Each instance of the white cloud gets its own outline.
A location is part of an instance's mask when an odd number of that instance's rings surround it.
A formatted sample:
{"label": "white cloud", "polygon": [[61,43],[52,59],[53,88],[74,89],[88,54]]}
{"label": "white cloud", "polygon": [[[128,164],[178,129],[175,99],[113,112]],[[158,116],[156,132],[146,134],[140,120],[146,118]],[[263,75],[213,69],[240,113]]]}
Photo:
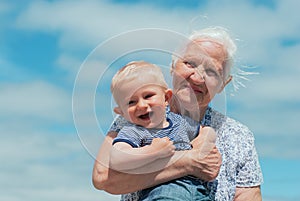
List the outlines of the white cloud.
{"label": "white cloud", "polygon": [[1,140],[0,145],[1,149],[0,156],[2,162],[0,174],[1,199],[8,200],[30,200],[34,201],[43,200],[96,200],[119,200],[117,196],[113,196],[103,192],[95,190],[91,181],[91,176],[94,159],[89,156],[80,143],[75,133],[58,133],[50,132],[46,129],[29,129],[21,125],[16,128],[16,126],[12,128],[6,125],[2,125],[0,129],[1,134]]}
{"label": "white cloud", "polygon": [[[202,20],[194,24],[194,28],[200,28],[214,24],[227,26],[241,41],[240,46],[239,55],[243,62],[245,61],[255,65],[280,68],[282,63],[289,68],[295,68],[297,63],[294,55],[300,50],[297,49],[279,47],[280,39],[287,37],[298,37],[297,32],[300,21],[290,16],[296,16],[297,12],[295,8],[299,4],[297,1],[289,0],[291,1],[278,2],[276,8],[272,9],[264,7],[256,7],[252,5],[247,1],[241,1],[233,3],[211,1],[206,7],[192,10],[181,9],[171,10],[164,10],[157,7],[141,4],[115,4],[107,2],[103,2],[91,1],[87,2],[77,1],[63,1],[51,2],[40,1],[31,3],[29,8],[20,14],[17,22],[17,26],[27,29],[40,30],[60,33],[61,42],[67,46],[92,44],[92,48],[111,37],[129,30],[140,28],[154,27],[163,28],[185,33],[188,28],[189,21],[195,16],[207,14],[209,20]],[[116,46],[126,46],[127,40]],[[129,45],[132,40],[128,40]]]}
{"label": "white cloud", "polygon": [[[241,1],[232,3],[215,1],[210,1],[206,7],[192,10],[183,9],[165,10],[158,7],[141,4],[115,4],[104,1],[103,2],[93,1],[84,2],[80,1],[59,1],[53,2],[39,1],[31,3],[28,8],[19,15],[17,22],[17,26],[21,28],[35,30],[40,30],[52,33],[59,33],[61,43],[63,48],[73,51],[77,48],[87,45],[92,48],[109,38],[125,31],[141,28],[155,27],[173,30],[185,34],[189,27],[189,23],[193,17],[206,14],[209,20],[201,20],[193,24],[193,28],[202,28],[214,24],[227,26],[237,38],[241,39],[240,46],[238,53],[241,59],[255,65],[274,66],[278,67],[278,62],[283,61],[290,67],[295,66],[295,60],[289,58],[286,62],[283,58],[292,57],[298,50],[291,52],[290,48],[284,48],[280,47],[280,40],[286,38],[294,37],[298,38],[298,29],[300,22],[293,16],[297,16],[298,1],[288,0],[290,1],[277,2],[274,9],[260,6],[256,7],[247,1]],[[124,46],[126,41],[123,41],[121,46]]]}
{"label": "white cloud", "polygon": [[62,70],[67,72],[67,76],[65,79],[65,81],[69,83],[73,83],[75,80],[76,75],[78,71],[79,70],[82,63],[82,61],[76,57],[75,56],[71,56],[71,54],[63,53],[57,58],[56,64],[57,64]]}
{"label": "white cloud", "polygon": [[[119,196],[113,196],[103,192],[95,190],[91,182],[91,177],[94,158],[90,156],[79,139],[73,125],[71,110],[71,94],[59,87],[44,81],[30,81],[19,84],[5,83],[1,83],[0,88],[0,108],[1,112],[0,116],[1,122],[0,131],[1,135],[0,148],[1,146],[0,157],[2,162],[0,174],[1,199],[10,200],[18,200],[22,199],[35,201],[44,200],[119,200]],[[101,141],[94,141],[95,146],[100,146]]]}
{"label": "white cloud", "polygon": [[60,121],[65,122],[69,122],[71,119],[71,98],[70,94],[62,89],[44,81],[30,81],[30,82],[10,84],[12,83],[0,83],[0,101],[1,117],[11,118],[14,116],[25,118],[30,118],[43,119],[47,121],[52,121],[56,122]]}
{"label": "white cloud", "polygon": [[296,8],[300,3],[292,0],[290,1],[278,2],[277,7],[273,10],[263,7],[255,7],[247,1],[241,1],[233,3],[228,2],[210,1],[207,7],[190,10],[185,9],[165,10],[158,7],[141,4],[115,4],[104,1],[91,1],[87,2],[77,1],[62,1],[52,2],[38,1],[31,4],[28,9],[21,13],[17,21],[17,26],[27,29],[42,30],[52,32],[60,32],[65,40],[80,39],[72,41],[77,43],[100,42],[106,38],[132,29],[153,27],[170,29],[184,33],[188,30],[189,23],[193,17],[201,15],[208,15],[208,20],[203,20],[193,24],[194,28],[199,28],[214,24],[223,25],[228,27],[243,40],[247,38],[247,42],[262,41],[269,40],[273,37],[290,34],[296,34],[298,21],[296,18],[291,18],[291,16],[296,16],[297,12]]}
{"label": "white cloud", "polygon": [[[184,18],[190,19],[188,12],[180,9],[181,15],[175,13],[165,13],[164,10],[140,4],[128,6],[129,5],[119,5],[105,2],[93,1],[84,2],[80,1],[60,1],[52,2],[38,1],[32,3],[27,10],[20,14],[17,21],[17,26],[21,28],[36,30],[41,30],[49,32],[61,33],[61,43],[65,48],[70,47],[86,45],[93,45],[93,47],[105,39],[125,31],[140,28],[157,27],[161,27],[178,30],[183,30],[187,28],[185,24],[186,20]],[[175,21],[177,23],[171,23]]]}
{"label": "white cloud", "polygon": [[[286,69],[288,73],[278,72],[276,71],[272,73],[272,69],[266,70],[259,75],[252,76],[252,81],[245,83],[247,87],[245,88],[241,88],[234,96],[229,98],[229,105],[234,105],[229,111],[230,115],[244,123],[253,131],[256,138],[259,151],[261,157],[300,158],[300,152],[296,142],[299,141],[299,129],[297,121],[300,117],[300,108],[298,104],[300,100],[298,78],[300,73],[293,72],[293,69]],[[278,150],[281,150],[279,154]]]}
{"label": "white cloud", "polygon": [[16,80],[20,81],[24,79],[29,77],[29,74],[24,70],[23,70],[15,65],[15,64],[9,61],[1,55],[0,60],[0,67],[1,73],[0,78],[7,80],[11,80],[15,81]]}
{"label": "white cloud", "polygon": [[12,10],[12,6],[9,2],[1,1],[0,4],[0,15],[3,14],[4,14]]}

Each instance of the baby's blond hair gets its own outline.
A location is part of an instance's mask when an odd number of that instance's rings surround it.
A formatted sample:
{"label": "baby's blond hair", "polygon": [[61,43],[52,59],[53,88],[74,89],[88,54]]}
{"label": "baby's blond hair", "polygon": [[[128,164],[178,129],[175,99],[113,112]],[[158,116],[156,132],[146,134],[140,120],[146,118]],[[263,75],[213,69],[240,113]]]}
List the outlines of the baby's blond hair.
{"label": "baby's blond hair", "polygon": [[[152,84],[160,86],[167,89],[168,87],[161,70],[157,65],[153,64],[143,61],[134,61],[130,62],[124,66],[116,73],[112,79],[111,87],[111,91],[116,101],[116,96],[114,96],[118,93],[118,89],[124,84],[126,84],[126,82],[134,80],[139,78],[142,73],[147,74],[147,76],[153,76],[155,81],[155,83],[144,83],[147,84]],[[142,86],[138,86],[136,87],[140,87]]]}

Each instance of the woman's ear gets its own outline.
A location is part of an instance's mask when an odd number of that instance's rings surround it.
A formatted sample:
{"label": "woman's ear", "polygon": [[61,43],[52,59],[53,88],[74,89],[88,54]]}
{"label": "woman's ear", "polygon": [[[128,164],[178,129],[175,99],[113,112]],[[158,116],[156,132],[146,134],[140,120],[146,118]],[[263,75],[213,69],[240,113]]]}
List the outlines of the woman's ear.
{"label": "woman's ear", "polygon": [[169,105],[170,102],[173,94],[171,89],[166,89],[165,92],[165,100],[166,106]]}
{"label": "woman's ear", "polygon": [[170,71],[171,76],[172,75],[174,71],[174,60],[172,58],[172,60]]}
{"label": "woman's ear", "polygon": [[232,78],[232,76],[231,74],[223,84],[218,93],[221,93],[227,84],[231,82]]}
{"label": "woman's ear", "polygon": [[229,76],[225,82],[223,88],[229,83],[230,83],[233,77],[231,76],[233,75],[229,75]]}
{"label": "woman's ear", "polygon": [[123,115],[123,113],[120,107],[115,107],[114,110],[115,113],[121,115]]}

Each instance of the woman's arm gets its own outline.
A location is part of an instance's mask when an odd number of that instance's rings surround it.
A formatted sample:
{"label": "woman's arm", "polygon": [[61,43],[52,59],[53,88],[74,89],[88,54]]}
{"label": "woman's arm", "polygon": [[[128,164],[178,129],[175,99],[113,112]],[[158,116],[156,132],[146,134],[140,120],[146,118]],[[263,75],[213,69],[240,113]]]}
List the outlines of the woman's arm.
{"label": "woman's arm", "polygon": [[[123,194],[136,191],[142,189],[177,178],[181,177],[186,175],[187,170],[185,168],[184,164],[176,163],[178,165],[174,165],[168,167],[164,170],[158,171],[145,174],[130,174],[122,172],[117,171],[109,168],[110,152],[112,148],[112,143],[113,139],[117,136],[117,132],[111,132],[107,134],[107,135],[101,147],[98,155],[95,161],[92,178],[95,188],[106,191],[113,194]],[[173,157],[178,154],[176,152]],[[163,163],[164,166],[166,163]]]}
{"label": "woman's arm", "polygon": [[113,139],[117,136],[117,132],[109,132],[107,135],[101,147],[94,165],[92,180],[95,188],[114,194],[123,194],[143,189],[168,181],[188,175],[193,175],[204,180],[209,181],[215,179],[219,172],[221,161],[221,156],[217,149],[215,148],[211,151],[209,155],[204,158],[199,159],[199,151],[197,148],[193,148],[192,150],[177,152],[170,158],[166,158],[164,162],[159,162],[159,164],[166,164],[165,168],[158,171],[145,174],[131,174],[119,172],[109,168],[109,157],[112,146]]}
{"label": "woman's arm", "polygon": [[247,127],[240,131],[238,135],[238,141],[237,146],[240,146],[236,149],[239,150],[239,160],[240,160],[237,171],[236,180],[237,184],[236,188],[236,192],[234,201],[261,201],[262,199],[260,185],[263,181],[262,171],[261,170],[255,145],[255,139],[253,134]]}
{"label": "woman's arm", "polygon": [[249,187],[245,188],[239,187],[236,188],[236,192],[235,196],[234,201],[262,201],[261,190],[260,191],[260,186],[257,186],[253,187]]}

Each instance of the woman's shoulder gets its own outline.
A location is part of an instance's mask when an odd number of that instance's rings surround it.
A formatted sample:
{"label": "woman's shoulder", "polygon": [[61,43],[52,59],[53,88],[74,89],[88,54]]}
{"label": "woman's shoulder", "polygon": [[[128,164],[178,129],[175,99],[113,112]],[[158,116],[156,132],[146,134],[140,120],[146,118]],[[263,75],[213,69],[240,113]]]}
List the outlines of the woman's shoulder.
{"label": "woman's shoulder", "polygon": [[111,131],[118,132],[125,126],[130,126],[130,122],[128,122],[125,118],[120,115],[117,115],[114,119],[109,129],[109,133]]}
{"label": "woman's shoulder", "polygon": [[218,136],[217,140],[218,142],[219,148],[224,149],[226,149],[228,153],[230,153],[231,157],[234,157],[239,160],[240,159],[247,155],[249,152],[253,150],[254,144],[254,136],[251,130],[244,124],[239,121],[221,113],[213,110],[212,115],[212,126],[215,130]]}
{"label": "woman's shoulder", "polygon": [[167,114],[167,118],[172,119],[170,120],[174,122],[173,123],[181,124],[185,124],[188,123],[190,125],[197,125],[200,123],[187,116],[174,113],[175,112],[168,112]]}
{"label": "woman's shoulder", "polygon": [[252,138],[253,136],[253,134],[249,128],[244,124],[237,120],[233,118],[223,114],[215,110],[211,109],[210,115],[211,117],[211,121],[212,127],[213,127],[220,132],[221,132],[226,135],[229,135],[233,137],[243,137],[247,136]]}

